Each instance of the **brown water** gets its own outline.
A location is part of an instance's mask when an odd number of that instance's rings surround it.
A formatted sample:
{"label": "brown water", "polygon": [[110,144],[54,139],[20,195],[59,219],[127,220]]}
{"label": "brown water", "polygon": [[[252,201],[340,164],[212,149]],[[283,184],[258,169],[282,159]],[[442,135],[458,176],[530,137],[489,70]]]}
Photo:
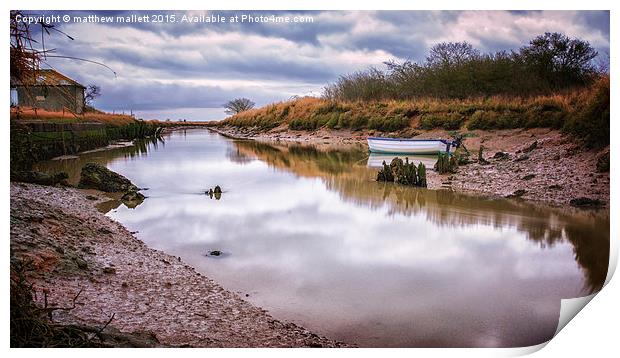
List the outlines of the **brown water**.
{"label": "brown water", "polygon": [[[50,171],[65,170],[76,183],[83,163],[96,161],[128,177],[139,186],[149,188],[145,202],[132,209],[111,200],[106,210],[151,247],[176,255],[224,286],[273,314],[276,318],[292,321],[323,335],[363,346],[430,347],[498,347],[535,345],[551,338],[557,327],[561,299],[586,295],[600,288],[606,276],[609,252],[609,211],[599,212],[557,209],[508,200],[485,200],[448,191],[434,191],[374,182],[375,171],[364,147],[325,151],[307,146],[235,141],[204,130],[187,130],[170,133],[163,141],[140,142],[137,146],[85,154],[74,159],[40,162],[39,169]],[[217,184],[225,190],[219,201],[203,194]],[[211,250],[223,251],[220,257],[205,256]]]}

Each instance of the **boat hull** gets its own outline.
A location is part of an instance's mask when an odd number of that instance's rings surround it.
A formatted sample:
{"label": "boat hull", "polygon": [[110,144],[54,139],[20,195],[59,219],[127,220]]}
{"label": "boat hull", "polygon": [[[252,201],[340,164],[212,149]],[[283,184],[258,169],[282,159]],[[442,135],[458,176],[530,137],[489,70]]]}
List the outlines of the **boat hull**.
{"label": "boat hull", "polygon": [[387,138],[380,138],[372,137],[367,139],[369,148],[372,153],[395,154],[416,154],[414,155],[434,154],[450,152],[451,147],[450,143],[444,140],[427,139],[409,139]]}

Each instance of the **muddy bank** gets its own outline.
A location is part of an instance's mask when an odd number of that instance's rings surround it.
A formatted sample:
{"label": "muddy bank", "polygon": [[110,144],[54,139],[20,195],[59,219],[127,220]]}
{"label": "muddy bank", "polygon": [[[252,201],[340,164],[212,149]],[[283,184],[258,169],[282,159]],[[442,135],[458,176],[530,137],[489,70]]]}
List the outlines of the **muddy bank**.
{"label": "muddy bank", "polygon": [[226,290],[184,263],[179,258],[149,248],[118,223],[98,212],[94,206],[108,199],[102,195],[71,188],[61,188],[11,182],[11,260],[32,260],[35,270],[31,279],[35,284],[36,300],[43,305],[45,291],[49,306],[67,307],[81,290],[74,309],[54,311],[53,320],[58,323],[103,327],[114,316],[106,330],[148,336],[160,346],[228,347],[335,347],[345,345],[316,335],[296,325],[276,320],[265,311],[246,302],[238,295]]}
{"label": "muddy bank", "polygon": [[[580,199],[585,198],[600,202],[604,206],[609,206],[610,175],[609,170],[602,172],[596,167],[600,157],[609,152],[609,147],[599,150],[589,150],[558,130],[540,128],[487,131],[476,130],[465,132],[464,144],[470,150],[473,163],[459,166],[456,173],[440,175],[431,170],[427,173],[429,189],[450,189],[468,193],[494,197],[513,197],[558,206],[578,203]],[[270,142],[295,142],[312,145],[326,149],[340,146],[365,144],[368,136],[385,136],[385,134],[370,130],[351,131],[347,129],[337,130],[320,129],[315,131],[295,131],[280,127],[267,131],[257,129],[228,126],[219,126],[209,129],[229,137],[249,139]],[[451,133],[444,130],[421,131],[416,130],[393,134],[397,137],[434,138],[451,138]],[[483,156],[487,163],[478,163],[476,159],[479,146],[483,146]]]}

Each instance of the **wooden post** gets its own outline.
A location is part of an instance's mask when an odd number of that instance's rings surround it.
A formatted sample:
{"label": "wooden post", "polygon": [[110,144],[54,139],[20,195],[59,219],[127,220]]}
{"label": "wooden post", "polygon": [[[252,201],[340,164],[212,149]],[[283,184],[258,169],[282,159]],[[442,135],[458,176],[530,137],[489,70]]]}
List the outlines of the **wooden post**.
{"label": "wooden post", "polygon": [[63,154],[65,155],[67,154],[66,149],[65,141],[64,130],[64,125],[62,124],[60,124],[61,136],[62,140]]}

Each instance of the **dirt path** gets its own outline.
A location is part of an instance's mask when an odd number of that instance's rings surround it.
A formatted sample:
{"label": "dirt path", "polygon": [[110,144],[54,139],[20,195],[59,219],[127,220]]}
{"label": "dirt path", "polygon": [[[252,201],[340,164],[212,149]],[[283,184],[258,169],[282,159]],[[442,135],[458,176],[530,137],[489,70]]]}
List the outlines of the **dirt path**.
{"label": "dirt path", "polygon": [[[557,130],[543,128],[489,131],[469,131],[464,141],[465,146],[471,151],[472,159],[476,160],[479,146],[484,146],[483,157],[490,163],[483,165],[475,162],[471,164],[460,166],[455,174],[439,175],[432,171],[427,172],[430,189],[448,188],[454,190],[493,197],[515,196],[527,200],[541,202],[556,206],[567,205],[572,199],[585,198],[601,201],[605,206],[609,206],[610,177],[608,172],[597,172],[597,161],[605,153],[609,153],[609,147],[596,151],[583,148]],[[283,128],[278,128],[268,131],[222,126],[210,129],[234,138],[246,138],[264,141],[291,141],[325,147],[365,143],[368,136],[383,134],[373,131],[330,130],[322,129],[312,132],[306,131],[293,131]],[[451,138],[451,134],[443,130],[401,132],[397,136],[408,137],[413,135],[417,138]],[[499,151],[508,154],[495,156]]]}
{"label": "dirt path", "polygon": [[70,188],[49,187],[11,182],[11,260],[32,260],[36,273],[33,277],[38,301],[43,301],[43,292],[47,292],[49,306],[70,307],[73,298],[81,290],[74,310],[54,312],[54,321],[101,327],[115,314],[108,329],[150,336],[164,346],[227,347],[333,347],[345,345],[316,335],[294,324],[281,322],[199,273],[176,257],[149,248],[118,223],[98,212],[93,205],[106,200],[105,197]]}

